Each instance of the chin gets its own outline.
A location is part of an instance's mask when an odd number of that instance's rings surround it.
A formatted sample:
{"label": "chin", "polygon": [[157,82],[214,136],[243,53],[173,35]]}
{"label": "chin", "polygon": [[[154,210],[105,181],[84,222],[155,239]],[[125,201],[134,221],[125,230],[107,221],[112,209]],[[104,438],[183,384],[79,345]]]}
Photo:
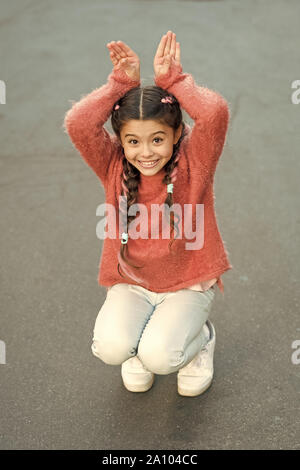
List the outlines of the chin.
{"label": "chin", "polygon": [[142,173],[142,174],[147,176],[152,175],[154,175],[159,172],[161,168],[153,170],[149,171],[151,170],[147,170],[139,169],[140,173]]}

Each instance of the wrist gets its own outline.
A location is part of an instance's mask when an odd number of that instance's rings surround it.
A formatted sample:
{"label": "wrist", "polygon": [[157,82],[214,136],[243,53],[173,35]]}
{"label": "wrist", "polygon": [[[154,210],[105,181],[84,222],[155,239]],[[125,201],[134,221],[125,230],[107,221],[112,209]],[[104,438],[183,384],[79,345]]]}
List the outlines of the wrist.
{"label": "wrist", "polygon": [[166,73],[158,75],[155,75],[154,79],[156,85],[164,89],[166,89],[173,85],[176,82],[186,76],[182,72],[182,68],[181,64],[176,64],[172,63],[169,68],[169,69]]}
{"label": "wrist", "polygon": [[111,73],[110,76],[110,77],[119,82],[125,84],[132,84],[134,83],[139,84],[140,82],[140,76],[132,77],[131,77],[122,69],[116,69],[114,68]]}

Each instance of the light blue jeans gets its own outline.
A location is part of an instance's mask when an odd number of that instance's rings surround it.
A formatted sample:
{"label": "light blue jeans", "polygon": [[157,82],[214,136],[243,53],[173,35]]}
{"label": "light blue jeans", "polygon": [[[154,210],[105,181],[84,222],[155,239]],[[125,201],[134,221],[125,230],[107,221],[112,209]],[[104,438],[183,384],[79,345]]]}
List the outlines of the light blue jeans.
{"label": "light blue jeans", "polygon": [[193,359],[201,347],[205,345],[206,341],[203,331],[203,327],[209,315],[214,297],[216,285],[203,292],[185,288],[174,292],[155,293],[143,287],[119,282],[108,289],[106,298],[97,316],[93,333],[93,342],[91,347],[93,354],[107,364],[112,365],[119,365],[131,357],[137,355],[146,368],[156,374],[165,375],[178,371]]}

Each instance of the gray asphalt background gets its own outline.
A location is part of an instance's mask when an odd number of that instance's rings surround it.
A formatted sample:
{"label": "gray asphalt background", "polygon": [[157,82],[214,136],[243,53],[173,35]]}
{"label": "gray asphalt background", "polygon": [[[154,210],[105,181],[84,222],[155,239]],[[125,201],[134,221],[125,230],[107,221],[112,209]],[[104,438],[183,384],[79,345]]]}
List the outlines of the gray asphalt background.
{"label": "gray asphalt background", "polygon": [[[0,364],[0,448],[6,449],[299,449],[300,365],[292,362],[293,342],[300,339],[299,294],[299,136],[300,106],[292,103],[292,81],[299,79],[299,28],[300,4],[297,0],[141,1],[5,1],[0,1],[0,79],[6,82],[6,104],[0,104],[1,147],[0,154],[1,228],[1,313],[0,338],[6,344],[6,364]],[[220,92],[230,102],[231,120],[226,145],[218,165],[215,180],[215,205],[219,228],[234,268],[224,275],[225,297],[218,290],[211,316],[216,329],[215,372],[213,384],[203,395],[192,399],[177,394],[176,374],[156,376],[154,387],[146,393],[131,393],[123,387],[119,366],[108,366],[91,354],[92,329],[107,291],[96,283],[102,243],[96,236],[96,208],[104,199],[104,192],[98,179],[72,146],[62,127],[63,118],[71,103],[104,83],[112,67],[106,46],[107,41],[122,39],[141,56],[141,72],[144,84],[153,83],[153,59],[160,37],[169,29],[176,32],[181,48],[183,70],[192,74],[197,82]]]}

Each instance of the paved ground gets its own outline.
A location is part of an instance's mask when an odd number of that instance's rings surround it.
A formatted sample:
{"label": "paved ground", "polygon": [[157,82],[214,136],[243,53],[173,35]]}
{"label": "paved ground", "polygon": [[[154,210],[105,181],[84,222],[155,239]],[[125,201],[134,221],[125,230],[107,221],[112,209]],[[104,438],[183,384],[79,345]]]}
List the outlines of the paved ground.
{"label": "paved ground", "polygon": [[[300,365],[292,362],[293,342],[300,339],[299,294],[299,135],[300,105],[291,103],[292,81],[299,79],[299,25],[300,5],[297,0],[233,1],[64,1],[23,1],[2,2],[0,23],[1,63],[0,79],[6,82],[6,104],[0,104],[1,144],[0,157],[1,225],[1,311],[0,338],[6,344],[6,364],[0,364],[1,449],[299,449]],[[96,283],[102,242],[96,237],[96,206],[105,199],[98,179],[80,158],[61,128],[64,115],[73,100],[103,84],[112,69],[105,43],[122,38],[141,55],[143,81],[152,83],[152,61],[160,36],[169,29],[175,31],[181,44],[183,69],[194,75],[196,81],[221,92],[231,105],[231,122],[226,145],[218,166],[215,180],[216,210],[219,226],[234,268],[224,276],[225,296],[217,294],[211,317],[216,328],[215,375],[212,387],[199,398],[187,398],[177,395],[176,374],[157,376],[153,389],[143,394],[135,394],[123,389],[119,366],[108,366],[92,355],[90,348],[92,331],[96,317],[107,292]]]}

